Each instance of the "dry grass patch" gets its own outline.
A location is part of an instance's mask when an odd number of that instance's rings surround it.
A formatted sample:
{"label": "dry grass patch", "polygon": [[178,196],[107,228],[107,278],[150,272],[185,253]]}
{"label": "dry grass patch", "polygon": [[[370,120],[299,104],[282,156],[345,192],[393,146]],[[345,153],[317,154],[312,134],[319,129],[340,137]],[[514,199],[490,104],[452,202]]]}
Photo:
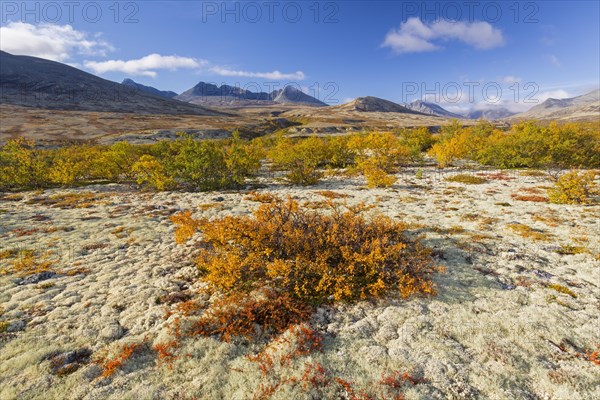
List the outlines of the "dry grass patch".
{"label": "dry grass patch", "polygon": [[548,202],[549,200],[547,197],[539,195],[532,194],[524,195],[513,193],[512,195],[511,193],[511,198],[518,201],[539,202]]}
{"label": "dry grass patch", "polygon": [[445,179],[450,182],[469,184],[483,184],[488,182],[488,180],[482,177],[466,174],[459,174]]}
{"label": "dry grass patch", "polygon": [[549,211],[543,215],[537,214],[532,215],[532,220],[537,222],[541,222],[550,227],[556,227],[562,223],[564,222],[561,218],[557,217],[553,212]]}
{"label": "dry grass patch", "polygon": [[577,298],[577,295],[571,290],[567,287],[559,284],[550,284],[546,286],[560,293],[566,294],[572,297],[573,298]]}
{"label": "dry grass patch", "polygon": [[23,276],[50,271],[53,269],[53,262],[49,260],[50,252],[42,254],[34,250],[28,249],[10,249],[4,251],[4,257],[0,257],[0,259],[12,260],[7,267],[0,271],[0,275],[13,274],[19,276]]}
{"label": "dry grass patch", "polygon": [[523,170],[525,171],[521,171],[518,173],[522,176],[537,177],[548,177],[548,175],[546,172],[538,170]]}
{"label": "dry grass patch", "polygon": [[314,192],[317,194],[326,198],[331,199],[339,199],[351,197],[350,195],[344,193],[332,191],[330,190],[322,190],[324,191],[320,191]]}
{"label": "dry grass patch", "polygon": [[523,224],[515,223],[507,224],[507,227],[520,236],[524,238],[531,239],[535,241],[549,241],[552,235],[540,230],[535,229]]}
{"label": "dry grass patch", "polygon": [[47,205],[53,207],[65,209],[82,208],[88,208],[92,207],[108,196],[108,194],[87,192],[83,192],[79,193],[56,194],[49,197],[41,198],[34,198],[26,202],[29,204],[36,204]]}
{"label": "dry grass patch", "polygon": [[263,193],[254,191],[248,194],[245,198],[247,200],[262,203],[264,204],[273,202],[276,198],[277,197],[268,192]]}
{"label": "dry grass patch", "polygon": [[556,252],[562,255],[573,255],[580,254],[589,253],[589,250],[587,248],[580,246],[564,245],[559,249]]}
{"label": "dry grass patch", "polygon": [[508,176],[506,173],[500,173],[502,172],[498,173],[480,173],[476,174],[487,179],[494,180],[506,181],[513,180],[516,178]]}

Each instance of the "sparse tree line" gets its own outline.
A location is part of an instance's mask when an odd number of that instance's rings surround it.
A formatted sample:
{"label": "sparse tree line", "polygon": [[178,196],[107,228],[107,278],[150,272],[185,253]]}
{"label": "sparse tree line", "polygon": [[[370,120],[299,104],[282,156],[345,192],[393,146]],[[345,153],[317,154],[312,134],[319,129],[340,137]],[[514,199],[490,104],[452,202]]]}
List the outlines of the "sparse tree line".
{"label": "sparse tree line", "polygon": [[433,157],[442,169],[459,160],[465,159],[500,168],[575,168],[600,169],[600,132],[596,125],[580,123],[543,125],[533,122],[525,122],[515,125],[508,131],[501,130],[486,122],[481,122],[475,126],[465,127],[454,121],[433,135],[427,128],[400,129],[394,132],[374,132],[328,137],[291,138],[281,134],[243,140],[236,134],[225,140],[195,140],[184,135],[176,140],[167,140],[148,145],[136,145],[121,141],[111,145],[71,145],[53,149],[36,148],[35,143],[22,139],[10,140],[0,148],[0,190],[9,191],[55,187],[70,187],[103,182],[134,183],[151,190],[186,190],[197,191],[239,188],[249,179],[255,177],[263,165],[274,171],[283,171],[287,180],[293,184],[309,185],[317,183],[328,171],[343,169],[345,174],[364,174],[368,187],[387,187],[395,182],[394,175],[403,165],[422,162],[426,155]]}

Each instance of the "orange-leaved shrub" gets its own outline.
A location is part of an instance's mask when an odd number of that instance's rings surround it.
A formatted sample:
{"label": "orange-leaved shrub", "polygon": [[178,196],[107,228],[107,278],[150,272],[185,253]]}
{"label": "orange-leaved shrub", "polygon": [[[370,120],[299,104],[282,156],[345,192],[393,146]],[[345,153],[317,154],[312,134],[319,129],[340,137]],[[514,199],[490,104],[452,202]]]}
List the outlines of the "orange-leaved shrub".
{"label": "orange-leaved shrub", "polygon": [[[259,336],[267,336],[280,334],[291,326],[299,324],[308,319],[311,313],[310,308],[288,294],[265,287],[253,291],[249,293],[234,292],[215,302],[208,311],[203,314],[189,329],[188,335],[217,336],[222,340],[228,342],[235,338],[242,337],[249,340]],[[259,326],[261,331],[256,331]]]}
{"label": "orange-leaved shrub", "polygon": [[267,286],[290,295],[308,304],[317,304],[334,301],[349,301],[381,296],[390,292],[396,292],[405,297],[415,293],[430,294],[436,293],[430,276],[438,269],[432,261],[429,250],[416,241],[407,238],[404,225],[382,216],[366,218],[358,208],[343,209],[331,203],[326,214],[300,208],[297,202],[292,199],[277,199],[272,202],[260,206],[253,216],[230,216],[211,221],[188,221],[188,225],[197,223],[202,233],[204,244],[200,250],[198,265],[205,272],[207,281],[224,291],[246,291],[250,288]]}

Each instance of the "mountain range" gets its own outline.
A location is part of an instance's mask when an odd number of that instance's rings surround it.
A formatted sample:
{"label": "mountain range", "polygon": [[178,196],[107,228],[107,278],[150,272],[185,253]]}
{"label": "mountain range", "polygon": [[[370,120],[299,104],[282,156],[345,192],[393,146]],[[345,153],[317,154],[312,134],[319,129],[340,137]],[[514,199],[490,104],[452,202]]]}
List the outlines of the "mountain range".
{"label": "mountain range", "polygon": [[0,50],[0,104],[8,104],[38,108],[62,110],[97,111],[151,114],[223,115],[223,113],[200,106],[166,98],[98,77],[62,63],[29,56],[18,56]]}
{"label": "mountain range", "polygon": [[200,82],[198,84],[174,98],[178,100],[189,102],[195,104],[218,106],[253,106],[280,104],[299,104],[315,106],[327,106],[327,104],[311,96],[292,86],[286,86],[282,89],[274,90],[270,93],[264,92],[253,92],[237,86],[224,85],[218,86],[212,83]]}
{"label": "mountain range", "polygon": [[403,105],[372,96],[360,97],[340,106],[330,106],[290,85],[270,92],[254,92],[237,86],[223,85],[219,86],[212,83],[201,82],[180,94],[170,91],[159,90],[125,78],[121,84],[107,80],[65,64],[35,57],[13,55],[0,50],[0,103],[26,107],[63,110],[94,111],[149,114],[227,115],[236,109],[278,106],[291,106],[328,109],[327,113],[339,112],[412,114],[446,118],[499,120],[538,119],[581,119],[598,118],[600,114],[600,89],[581,96],[565,99],[550,98],[526,112],[515,114],[502,107],[474,110],[462,115],[446,110],[438,104],[418,100]]}
{"label": "mountain range", "polygon": [[560,120],[580,120],[600,117],[600,88],[586,94],[570,98],[559,99],[553,98],[548,98],[542,103],[533,107],[528,111],[513,116],[509,119],[542,119],[547,120],[551,119]]}
{"label": "mountain range", "polygon": [[162,91],[150,86],[147,86],[136,82],[131,79],[127,78],[120,83],[123,85],[131,87],[137,90],[143,91],[152,94],[166,98],[171,99],[179,95],[175,92],[171,91]]}
{"label": "mountain range", "polygon": [[423,100],[416,100],[406,105],[408,109],[419,112],[425,114],[459,119],[465,116],[457,114],[449,111],[434,103],[422,101]]}

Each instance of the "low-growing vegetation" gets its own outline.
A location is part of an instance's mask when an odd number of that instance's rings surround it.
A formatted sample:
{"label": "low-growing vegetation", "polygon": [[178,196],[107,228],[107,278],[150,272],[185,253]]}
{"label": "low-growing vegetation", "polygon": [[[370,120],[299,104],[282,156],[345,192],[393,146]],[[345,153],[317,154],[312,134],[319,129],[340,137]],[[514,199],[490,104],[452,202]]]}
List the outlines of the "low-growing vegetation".
{"label": "low-growing vegetation", "polygon": [[[425,152],[435,158],[441,168],[463,159],[501,168],[588,168],[600,168],[600,135],[596,127],[582,123],[540,125],[534,122],[524,122],[515,125],[507,131],[501,130],[486,122],[482,122],[474,126],[463,127],[456,121],[443,127],[438,135],[431,134],[426,128],[401,129],[394,132],[373,132],[331,137],[292,138],[280,134],[247,140],[235,133],[231,139],[217,140],[197,140],[183,134],[176,140],[164,140],[151,145],[137,145],[121,142],[110,145],[79,144],[50,149],[38,148],[35,143],[24,139],[9,140],[0,149],[0,191],[11,191],[56,187],[75,187],[92,183],[114,182],[136,184],[148,190],[184,190],[195,191],[240,188],[250,179],[256,176],[262,165],[266,164],[274,171],[283,171],[285,179],[291,184],[310,185],[317,183],[330,171],[345,169],[347,174],[363,174],[368,187],[388,187],[394,184],[400,167],[408,163],[423,163]],[[482,176],[482,178],[505,180],[511,178],[502,173]],[[538,176],[541,172],[532,169],[527,175]],[[422,177],[422,172],[417,171],[417,178]]]}
{"label": "low-growing vegetation", "polygon": [[[594,124],[575,123],[543,125],[532,121],[515,124],[507,131],[500,130],[487,122],[482,122],[475,126],[463,127],[456,121],[451,124],[443,127],[437,142],[430,149],[429,154],[435,157],[440,167],[445,167],[461,159],[469,159],[485,165],[489,165],[501,168],[570,168],[575,167],[592,169],[600,167],[600,132]],[[535,176],[539,173],[529,173]]]}
{"label": "low-growing vegetation", "polygon": [[482,184],[487,182],[488,181],[484,178],[477,176],[466,174],[459,174],[448,178],[445,180],[452,182],[468,184]]}
{"label": "low-growing vegetation", "polygon": [[593,200],[593,196],[600,194],[595,179],[598,174],[596,171],[581,172],[573,170],[559,177],[554,186],[547,191],[549,199],[552,203],[563,204],[590,204]]}
{"label": "low-growing vegetation", "polygon": [[303,209],[292,199],[275,199],[271,202],[263,203],[252,216],[235,217],[231,216],[211,221],[194,219],[188,211],[171,217],[176,226],[176,239],[179,244],[191,238],[196,230],[202,231],[202,244],[199,249],[198,265],[206,281],[227,295],[196,324],[194,333],[206,335],[217,335],[226,340],[236,336],[248,337],[256,333],[255,323],[261,325],[264,330],[278,333],[306,319],[312,306],[320,304],[380,297],[392,293],[405,297],[417,294],[432,295],[436,292],[430,277],[439,269],[433,262],[428,249],[405,235],[406,226],[381,216],[370,218],[363,215],[364,207],[343,208],[330,202],[322,212]]}

